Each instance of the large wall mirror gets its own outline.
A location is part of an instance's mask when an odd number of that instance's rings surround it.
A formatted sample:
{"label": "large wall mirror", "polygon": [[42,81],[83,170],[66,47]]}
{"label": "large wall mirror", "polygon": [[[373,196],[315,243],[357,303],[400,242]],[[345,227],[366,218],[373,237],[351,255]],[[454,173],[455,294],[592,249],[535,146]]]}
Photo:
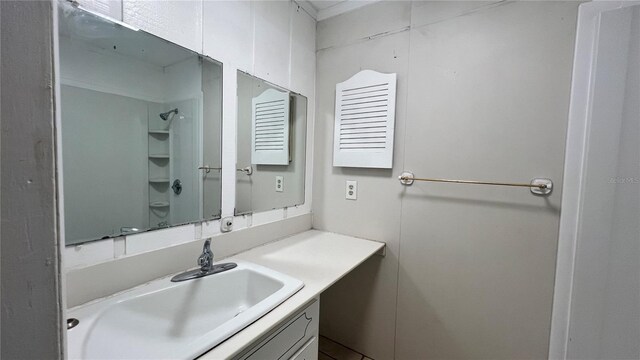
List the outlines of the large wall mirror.
{"label": "large wall mirror", "polygon": [[149,34],[111,21],[62,2],[59,14],[59,29],[61,108],[61,137],[65,236],[67,245],[219,217],[221,205],[221,175],[222,65],[201,55]]}
{"label": "large wall mirror", "polygon": [[306,97],[276,86],[265,81],[242,72],[238,72],[237,147],[236,214],[242,214],[294,206],[304,203],[307,102]]}

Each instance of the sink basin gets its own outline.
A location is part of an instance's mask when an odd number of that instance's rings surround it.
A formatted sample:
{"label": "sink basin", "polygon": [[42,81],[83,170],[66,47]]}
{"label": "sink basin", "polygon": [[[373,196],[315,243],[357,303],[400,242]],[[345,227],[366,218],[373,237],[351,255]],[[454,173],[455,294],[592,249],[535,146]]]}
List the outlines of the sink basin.
{"label": "sink basin", "polygon": [[304,287],[302,282],[289,276],[258,265],[246,262],[237,262],[238,266],[231,270],[197,279],[176,283],[170,282],[170,277],[157,280],[116,295],[71,309],[66,317],[79,319],[79,324],[67,331],[69,359],[193,359],[219,344],[261,317]]}

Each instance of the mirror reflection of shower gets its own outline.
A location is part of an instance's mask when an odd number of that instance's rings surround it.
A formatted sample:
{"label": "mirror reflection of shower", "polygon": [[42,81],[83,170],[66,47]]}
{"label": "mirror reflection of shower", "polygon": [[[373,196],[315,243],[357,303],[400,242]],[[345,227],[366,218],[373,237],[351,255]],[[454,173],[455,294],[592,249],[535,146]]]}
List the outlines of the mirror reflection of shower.
{"label": "mirror reflection of shower", "polygon": [[159,114],[160,118],[165,121],[168,121],[170,125],[175,116],[179,113],[178,108],[175,108],[173,109],[163,113]]}

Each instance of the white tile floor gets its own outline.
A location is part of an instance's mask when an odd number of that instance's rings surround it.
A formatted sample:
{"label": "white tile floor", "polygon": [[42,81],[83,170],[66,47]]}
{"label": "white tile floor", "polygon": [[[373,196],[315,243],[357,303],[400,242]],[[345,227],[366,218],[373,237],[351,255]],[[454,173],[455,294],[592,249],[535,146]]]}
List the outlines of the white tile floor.
{"label": "white tile floor", "polygon": [[323,336],[320,336],[319,347],[319,354],[318,359],[321,360],[373,360],[365,356],[332,340]]}

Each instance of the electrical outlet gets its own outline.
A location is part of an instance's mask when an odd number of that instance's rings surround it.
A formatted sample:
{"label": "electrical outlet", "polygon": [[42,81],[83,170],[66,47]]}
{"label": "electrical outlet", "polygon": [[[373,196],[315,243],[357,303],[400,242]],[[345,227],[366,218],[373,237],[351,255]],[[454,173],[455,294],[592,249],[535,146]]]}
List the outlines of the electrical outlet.
{"label": "electrical outlet", "polygon": [[351,180],[347,180],[346,182],[345,197],[346,199],[351,200],[357,200],[357,181]]}
{"label": "electrical outlet", "polygon": [[284,190],[284,180],[283,176],[276,176],[275,179],[276,177],[275,191],[278,192],[283,192]]}

